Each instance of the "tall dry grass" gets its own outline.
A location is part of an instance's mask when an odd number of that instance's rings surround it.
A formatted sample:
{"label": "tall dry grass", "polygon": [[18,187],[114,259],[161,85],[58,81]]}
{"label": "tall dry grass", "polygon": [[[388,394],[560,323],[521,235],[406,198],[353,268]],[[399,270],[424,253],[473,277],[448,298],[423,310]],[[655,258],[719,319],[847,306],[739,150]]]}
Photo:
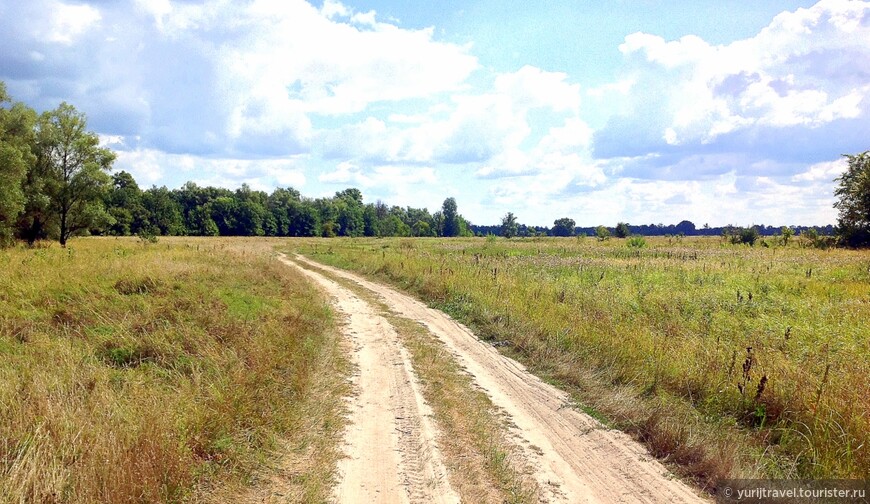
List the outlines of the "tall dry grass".
{"label": "tall dry grass", "polygon": [[[322,438],[334,440],[340,425],[340,380],[325,383],[321,376],[343,370],[330,315],[323,298],[298,275],[271,258],[266,242],[232,240],[180,239],[147,244],[131,239],[78,239],[66,249],[54,248],[0,250],[0,502],[128,503],[133,502],[179,502],[209,500],[209,495],[243,487],[260,477],[257,469],[281,453],[292,455]],[[310,501],[323,500],[328,493],[331,458],[318,467],[301,466]]]}
{"label": "tall dry grass", "polygon": [[865,252],[792,247],[735,246],[716,239],[649,239],[647,249],[628,248],[624,240],[571,239],[524,240],[424,239],[299,241],[296,249],[318,260],[382,278],[414,293],[472,326],[482,338],[493,340],[541,374],[574,392],[586,408],[638,436],[660,457],[677,463],[680,471],[707,486],[724,477],[770,476],[818,478],[867,478],[870,474],[870,338],[866,321],[870,319],[870,259]]}

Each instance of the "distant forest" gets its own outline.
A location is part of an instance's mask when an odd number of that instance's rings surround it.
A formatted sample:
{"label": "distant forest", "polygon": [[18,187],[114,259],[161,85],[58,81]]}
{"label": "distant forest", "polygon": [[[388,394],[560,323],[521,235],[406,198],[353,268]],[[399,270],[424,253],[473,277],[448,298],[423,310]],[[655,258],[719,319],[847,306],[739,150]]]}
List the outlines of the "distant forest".
{"label": "distant forest", "polygon": [[[91,234],[126,235],[261,236],[331,237],[336,236],[403,236],[440,237],[503,234],[501,225],[473,225],[460,214],[454,198],[446,198],[440,210],[431,213],[428,209],[390,206],[380,201],[364,204],[362,194],[358,189],[350,188],[337,192],[332,197],[307,198],[294,188],[277,188],[270,194],[244,186],[235,190],[200,186],[190,181],[177,190],[157,186],[142,191],[130,173],[121,172],[112,175],[112,188],[105,194],[104,203],[109,219],[104,226],[91,229]],[[631,234],[651,236],[668,235],[713,235],[731,234],[739,227],[697,227],[692,222],[684,221],[674,225],[628,225]],[[516,236],[555,236],[567,234],[554,223],[554,228],[518,225]],[[755,228],[762,235],[776,235],[781,233],[781,227],[759,225]],[[574,227],[573,235],[596,235],[595,227]],[[821,234],[834,234],[833,225],[814,229]],[[799,233],[808,227],[795,226],[794,230]],[[566,218],[558,221],[573,222]]]}
{"label": "distant forest", "polygon": [[[732,235],[740,231],[742,227],[734,225],[712,227],[705,225],[699,228],[691,221],[684,220],[677,224],[666,225],[662,224],[627,225],[631,235],[652,236],[713,236]],[[518,228],[517,236],[530,236],[534,234],[553,236],[561,236],[554,223],[554,227],[528,226],[520,224]],[[837,231],[833,225],[825,226],[788,226],[797,234],[801,234],[806,231],[812,229],[820,235],[832,236]],[[503,225],[471,225],[470,229],[477,235],[484,235],[491,234],[498,235],[502,234]],[[752,225],[761,236],[776,236],[782,233],[782,226],[761,225]],[[597,236],[597,227],[584,227],[574,226],[574,235]],[[606,227],[611,234],[616,235],[617,226]]]}

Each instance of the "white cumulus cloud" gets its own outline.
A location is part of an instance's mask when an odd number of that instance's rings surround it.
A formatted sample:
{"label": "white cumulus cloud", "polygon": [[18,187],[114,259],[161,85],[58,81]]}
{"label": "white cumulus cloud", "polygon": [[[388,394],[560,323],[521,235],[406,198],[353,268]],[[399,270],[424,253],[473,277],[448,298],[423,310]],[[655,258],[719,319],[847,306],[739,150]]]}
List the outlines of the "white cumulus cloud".
{"label": "white cumulus cloud", "polygon": [[647,66],[643,70],[650,79],[664,73],[672,84],[663,97],[669,119],[668,143],[711,140],[722,134],[752,125],[779,127],[801,125],[813,127],[844,118],[855,118],[868,111],[870,90],[870,22],[870,2],[842,0],[824,0],[810,8],[780,14],[755,37],[716,47],[695,36],[686,36],[674,41],[666,41],[658,36],[641,33],[629,35],[619,49],[629,58],[640,58]]}

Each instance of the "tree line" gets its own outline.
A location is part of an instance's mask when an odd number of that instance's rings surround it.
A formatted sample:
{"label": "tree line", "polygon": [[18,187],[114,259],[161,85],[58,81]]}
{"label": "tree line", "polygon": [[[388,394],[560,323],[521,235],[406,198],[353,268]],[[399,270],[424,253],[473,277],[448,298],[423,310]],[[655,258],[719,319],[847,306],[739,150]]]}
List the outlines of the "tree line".
{"label": "tree line", "polygon": [[760,224],[743,227],[734,225],[718,226],[710,226],[706,224],[699,228],[693,222],[685,220],[675,225],[653,224],[632,225],[621,221],[614,226],[577,226],[574,220],[566,217],[555,220],[552,227],[521,224],[517,222],[517,217],[509,211],[502,219],[502,223],[497,225],[472,225],[471,230],[477,235],[497,235],[506,237],[565,236],[599,236],[605,229],[609,236],[624,238],[635,235],[644,236],[731,236],[747,229],[754,229],[759,236],[780,236],[784,227],[797,234],[813,232],[823,236],[831,236],[836,234],[838,230],[834,225],[816,226],[776,226]]}
{"label": "tree line", "polygon": [[270,193],[254,190],[245,184],[233,191],[225,188],[205,187],[189,182],[178,189],[170,190],[165,187],[155,187],[142,191],[128,172],[121,172],[112,176],[112,185],[103,199],[109,218],[108,225],[100,230],[92,230],[92,234],[155,236],[162,235],[221,236],[329,237],[342,236],[354,237],[367,236],[470,236],[469,223],[458,211],[455,198],[446,198],[441,210],[431,213],[427,210],[409,207],[388,206],[382,202],[364,204],[362,194],[357,188],[349,188],[324,198],[307,198],[294,188],[278,188]]}

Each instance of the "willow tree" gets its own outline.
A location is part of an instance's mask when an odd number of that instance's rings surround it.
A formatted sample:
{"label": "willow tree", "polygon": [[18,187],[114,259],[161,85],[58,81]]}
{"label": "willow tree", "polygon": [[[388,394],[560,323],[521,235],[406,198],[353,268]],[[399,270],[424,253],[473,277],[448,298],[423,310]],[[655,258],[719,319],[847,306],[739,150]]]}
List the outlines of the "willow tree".
{"label": "willow tree", "polygon": [[839,184],[835,191],[838,200],[834,206],[839,211],[838,224],[841,240],[846,244],[852,246],[870,246],[870,150],[856,155],[846,155],[848,166],[846,172],[835,180]]}
{"label": "willow tree", "polygon": [[35,162],[35,157],[32,153],[34,138],[34,125],[36,121],[36,114],[33,110],[21,103],[13,103],[6,92],[5,84],[0,80],[0,247],[10,243],[17,225],[17,221],[25,206],[25,195],[22,187],[29,167]]}
{"label": "willow tree", "polygon": [[37,129],[37,158],[35,179],[39,179],[39,191],[47,200],[44,219],[49,221],[56,233],[61,246],[65,247],[69,238],[97,226],[104,226],[111,220],[103,204],[103,195],[111,189],[112,180],[108,173],[116,156],[109,149],[101,148],[97,134],[87,131],[87,119],[71,105],[63,102],[57,109],[44,113],[40,118]]}

